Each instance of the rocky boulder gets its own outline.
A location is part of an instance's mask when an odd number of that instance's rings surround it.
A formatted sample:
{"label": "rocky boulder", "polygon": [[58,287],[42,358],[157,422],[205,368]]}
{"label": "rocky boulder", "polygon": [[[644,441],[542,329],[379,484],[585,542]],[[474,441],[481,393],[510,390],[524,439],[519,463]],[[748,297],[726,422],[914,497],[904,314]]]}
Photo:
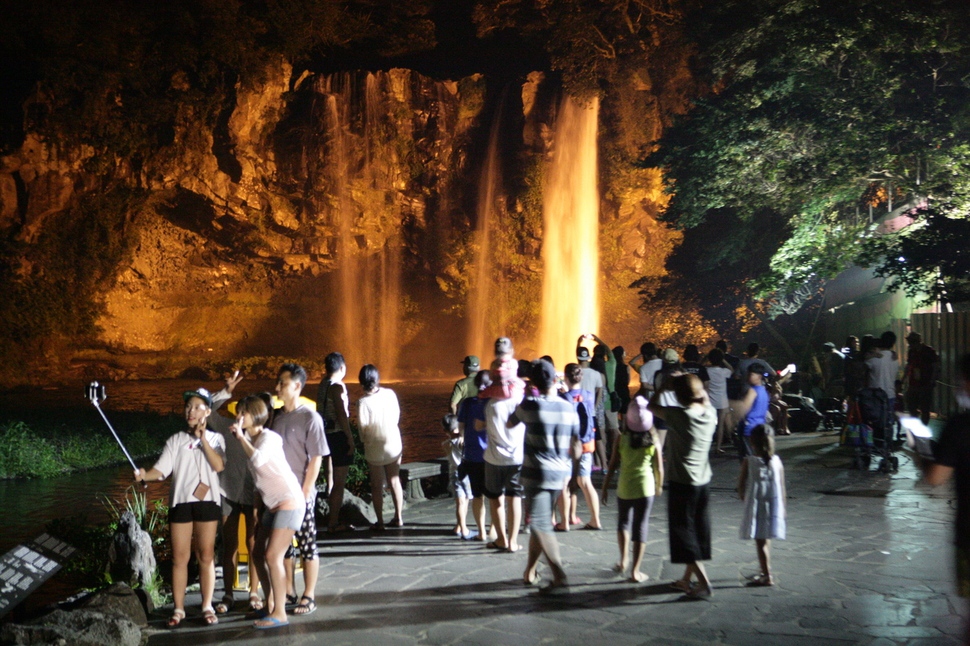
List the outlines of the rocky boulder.
{"label": "rocky boulder", "polygon": [[124,582],[133,587],[146,587],[151,581],[156,569],[156,562],[152,548],[151,536],[140,527],[131,511],[126,511],[120,519],[118,528],[112,540],[109,550],[110,573],[114,581]]}
{"label": "rocky boulder", "polygon": [[26,625],[12,624],[4,625],[0,637],[3,642],[21,645],[60,644],[74,646],[139,646],[141,639],[141,629],[127,617],[86,610],[78,610],[72,611],[57,610]]}
{"label": "rocky boulder", "polygon": [[147,616],[154,609],[150,597],[142,591],[136,591],[124,583],[118,582],[83,599],[78,605],[78,609],[97,612],[107,615],[117,616],[126,618],[142,628],[148,625]]}

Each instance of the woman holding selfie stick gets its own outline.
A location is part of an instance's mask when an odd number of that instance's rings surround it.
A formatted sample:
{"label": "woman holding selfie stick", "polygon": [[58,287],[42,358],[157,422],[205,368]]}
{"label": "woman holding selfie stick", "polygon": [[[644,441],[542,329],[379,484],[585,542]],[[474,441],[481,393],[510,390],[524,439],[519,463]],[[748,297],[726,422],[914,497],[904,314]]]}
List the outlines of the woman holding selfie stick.
{"label": "woman holding selfie stick", "polygon": [[247,396],[237,407],[237,420],[230,429],[248,458],[248,467],[254,478],[260,520],[253,553],[253,560],[266,594],[266,610],[257,612],[258,620],[253,624],[256,629],[270,629],[288,625],[286,610],[286,575],[284,567],[284,556],[296,532],[302,525],[306,509],[302,487],[286,461],[282,437],[273,431],[263,428],[269,417],[269,410],[261,396]]}
{"label": "woman holding selfie stick", "polygon": [[172,481],[169,498],[169,518],[173,558],[172,584],[174,609],[167,626],[176,628],[185,617],[184,602],[188,576],[188,562],[194,549],[199,564],[203,619],[209,626],[219,622],[212,605],[215,583],[214,549],[217,529],[221,516],[221,491],[218,474],[224,469],[225,445],[222,436],[205,428],[211,410],[211,396],[205,388],[184,392],[185,416],[188,428],[168,439],[156,464],[150,470],[136,469],[134,473],[135,481],[161,481],[171,475]]}

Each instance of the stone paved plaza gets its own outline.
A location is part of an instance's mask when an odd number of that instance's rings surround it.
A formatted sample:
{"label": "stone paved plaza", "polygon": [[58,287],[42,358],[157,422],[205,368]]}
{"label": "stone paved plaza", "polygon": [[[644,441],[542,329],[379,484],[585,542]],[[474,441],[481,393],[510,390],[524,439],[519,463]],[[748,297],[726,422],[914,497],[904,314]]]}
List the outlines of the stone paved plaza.
{"label": "stone paved plaza", "polygon": [[317,593],[318,611],[306,617],[291,617],[289,627],[257,632],[239,611],[223,617],[217,627],[202,626],[198,595],[188,597],[188,618],[176,631],[164,628],[169,609],[157,610],[148,644],[350,644],[510,644],[725,644],[766,646],[772,644],[959,644],[966,607],[954,592],[951,539],[954,502],[949,486],[934,491],[918,483],[912,458],[901,450],[898,474],[850,471],[851,454],[830,434],[808,434],[778,438],[779,452],[785,462],[789,493],[788,540],[773,542],[775,588],[745,588],[746,576],[758,572],[754,542],[737,539],[741,505],[734,492],[739,463],[732,457],[715,458],[712,488],[713,558],[707,565],[715,590],[711,601],[687,601],[665,585],[683,572],[668,561],[666,499],[655,504],[644,567],[651,580],[639,585],[626,582],[610,570],[617,557],[614,497],[603,511],[604,531],[581,530],[558,535],[572,590],[566,595],[545,598],[521,582],[526,553],[496,553],[479,544],[450,537],[455,508],[452,499],[431,500],[411,506],[405,513],[406,528],[379,534],[361,531],[332,540],[321,534],[321,570]]}

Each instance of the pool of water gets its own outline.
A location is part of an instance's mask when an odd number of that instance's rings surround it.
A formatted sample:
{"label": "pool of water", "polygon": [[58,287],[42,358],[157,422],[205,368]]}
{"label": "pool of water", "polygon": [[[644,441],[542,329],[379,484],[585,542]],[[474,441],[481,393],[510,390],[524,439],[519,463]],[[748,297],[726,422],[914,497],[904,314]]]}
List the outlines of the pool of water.
{"label": "pool of water", "polygon": [[[0,523],[0,554],[24,540],[40,534],[51,519],[85,514],[90,522],[102,522],[110,518],[103,499],[123,500],[127,489],[132,483],[131,468],[121,466],[44,479],[0,481],[0,497],[3,513]],[[398,393],[402,412],[401,426],[404,446],[404,462],[417,461],[444,455],[440,445],[444,438],[439,420],[447,411],[453,382],[449,381],[390,383],[385,385]],[[110,421],[112,411],[147,411],[182,414],[182,392],[204,385],[215,392],[222,384],[180,380],[160,380],[106,383],[107,398],[102,405]],[[83,420],[98,422],[97,413],[85,398],[83,383],[73,387],[0,392],[0,404],[6,416],[16,418],[16,412],[62,409]],[[274,388],[274,382],[267,380],[244,380],[235,390],[235,398]],[[168,482],[150,484],[148,491],[149,500],[168,498]],[[348,384],[352,405],[363,394],[358,384]],[[316,384],[311,384],[304,393],[312,398],[316,391]],[[143,460],[141,466],[151,466],[151,460]]]}

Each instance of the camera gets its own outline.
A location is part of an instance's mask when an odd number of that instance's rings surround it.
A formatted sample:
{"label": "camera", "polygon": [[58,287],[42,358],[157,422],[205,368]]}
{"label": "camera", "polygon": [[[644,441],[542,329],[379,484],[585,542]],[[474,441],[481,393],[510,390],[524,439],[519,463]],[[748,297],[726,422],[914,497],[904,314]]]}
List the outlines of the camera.
{"label": "camera", "polygon": [[106,399],[105,386],[96,381],[89,384],[86,388],[86,396],[91,402],[96,404]]}

